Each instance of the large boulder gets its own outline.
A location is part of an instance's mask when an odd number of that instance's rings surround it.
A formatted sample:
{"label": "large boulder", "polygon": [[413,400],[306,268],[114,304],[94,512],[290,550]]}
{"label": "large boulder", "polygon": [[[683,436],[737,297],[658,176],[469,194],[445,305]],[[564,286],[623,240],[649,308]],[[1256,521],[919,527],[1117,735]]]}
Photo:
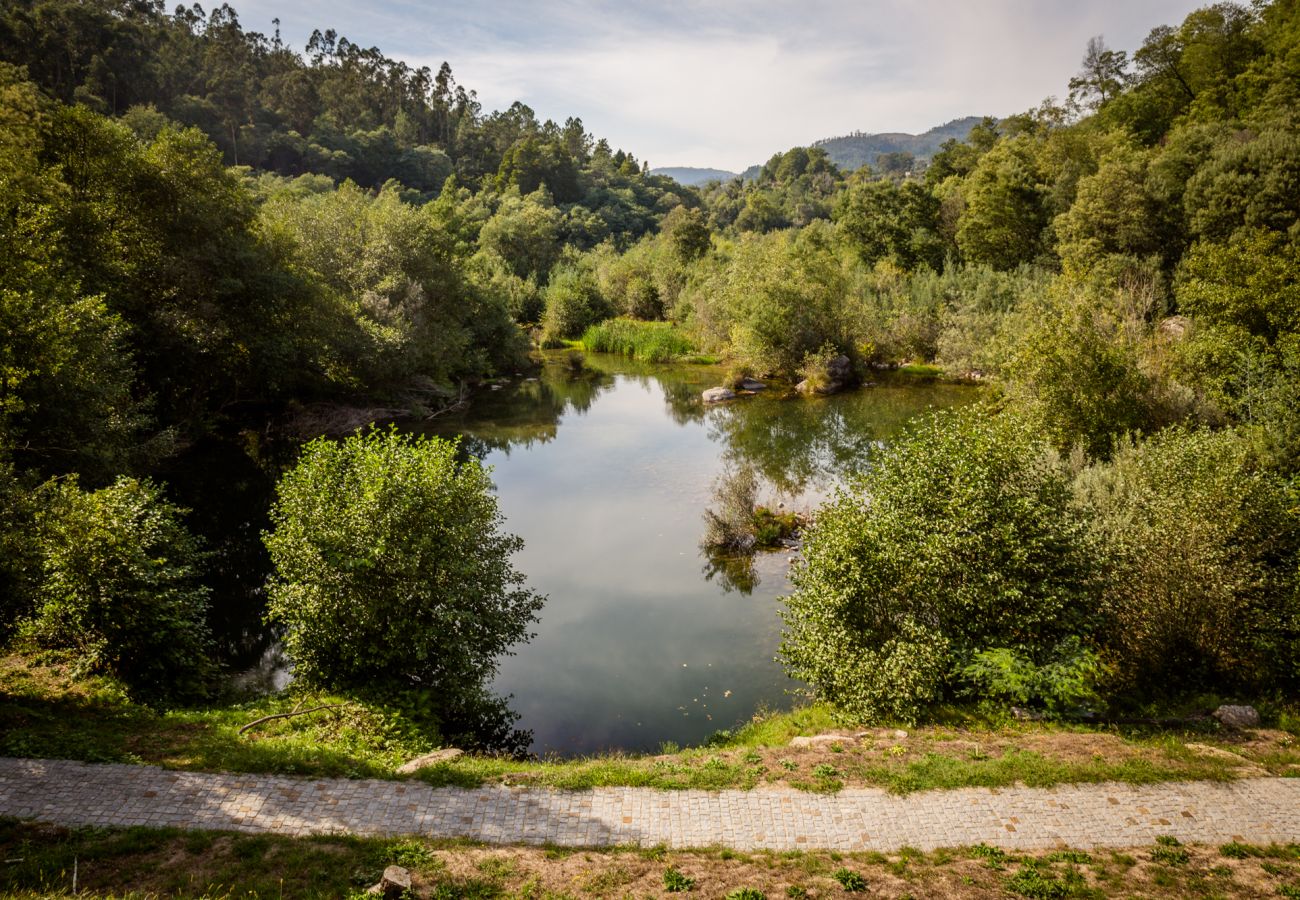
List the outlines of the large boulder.
{"label": "large boulder", "polygon": [[1258,712],[1254,707],[1246,705],[1220,705],[1212,715],[1222,724],[1231,728],[1244,729],[1257,727],[1260,723],[1260,717]]}
{"label": "large boulder", "polygon": [[722,402],[735,399],[737,395],[731,389],[724,387],[714,387],[703,391],[702,398],[705,403],[713,403]]}
{"label": "large boulder", "polygon": [[753,379],[745,378],[740,382],[740,389],[749,392],[758,392],[766,389],[766,384]]}
{"label": "large boulder", "polygon": [[848,357],[844,355],[840,355],[831,360],[826,367],[827,374],[832,381],[838,381],[842,383],[849,381],[852,375],[852,364]]}

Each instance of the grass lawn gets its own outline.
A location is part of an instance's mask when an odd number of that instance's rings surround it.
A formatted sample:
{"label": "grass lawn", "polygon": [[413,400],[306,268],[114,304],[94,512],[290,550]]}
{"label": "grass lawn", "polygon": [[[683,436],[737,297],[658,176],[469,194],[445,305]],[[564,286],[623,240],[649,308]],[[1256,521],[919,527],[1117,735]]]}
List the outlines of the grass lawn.
{"label": "grass lawn", "polygon": [[[993,721],[955,710],[949,723],[918,728],[843,728],[825,707],[813,706],[759,717],[730,733],[719,733],[710,746],[645,755],[610,754],[582,759],[521,761],[471,756],[424,770],[419,777],[433,785],[521,784],[579,790],[596,786],[639,786],[667,789],[751,789],[765,784],[832,794],[846,786],[877,786],[899,793],[938,788],[1120,781],[1140,784],[1183,779],[1225,779],[1253,775],[1300,776],[1300,745],[1295,718],[1283,718],[1288,729],[1268,728],[1237,734],[1212,725],[1194,732],[1129,729],[1122,731],[1036,723]],[[131,701],[117,683],[102,677],[77,678],[57,657],[36,658],[13,653],[0,657],[0,755],[144,763],[185,770],[390,778],[403,761],[437,747],[437,738],[423,733],[398,710],[375,708],[339,697],[282,695],[200,709],[157,711]],[[242,735],[239,728],[265,715],[334,702],[337,708],[267,723]],[[825,736],[806,747],[793,739],[812,735]]]}
{"label": "grass lawn", "polygon": [[716,849],[672,851],[661,848],[567,849],[548,847],[489,847],[462,842],[329,836],[301,838],[159,829],[70,829],[0,820],[0,895],[16,898],[69,896],[76,867],[79,897],[358,897],[392,863],[412,873],[412,893],[419,898],[513,898],[664,897],[675,894],[705,898],[841,897],[851,893],[898,898],[1019,896],[1031,898],[1192,897],[1300,897],[1300,846],[1181,846],[1171,840],[1122,852],[1064,850],[1014,855],[983,846],[925,852],[904,850],[898,853],[772,852],[745,853]]}

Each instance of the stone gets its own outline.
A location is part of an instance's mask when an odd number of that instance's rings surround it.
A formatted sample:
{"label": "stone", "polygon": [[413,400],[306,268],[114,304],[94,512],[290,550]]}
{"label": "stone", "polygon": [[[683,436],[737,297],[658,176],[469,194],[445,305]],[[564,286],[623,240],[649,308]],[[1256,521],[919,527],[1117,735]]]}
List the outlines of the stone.
{"label": "stone", "polygon": [[367,893],[395,898],[403,895],[411,890],[411,877],[409,871],[402,867],[394,865],[385,869],[379,883],[368,889]]}
{"label": "stone", "polygon": [[1228,727],[1241,729],[1257,727],[1260,723],[1259,713],[1254,707],[1247,705],[1222,705],[1215,710],[1213,715],[1220,723]]}
{"label": "stone", "polygon": [[834,382],[844,382],[848,381],[852,374],[852,364],[848,357],[844,355],[840,355],[831,360],[827,365],[826,369],[828,377]]}
{"label": "stone", "polygon": [[793,738],[788,746],[799,748],[813,748],[839,742],[852,742],[854,738],[836,734],[824,734],[813,736],[801,736]]}
{"label": "stone", "polygon": [[745,378],[740,384],[740,388],[745,391],[756,392],[761,391],[766,389],[766,385],[763,383],[753,379]]}
{"label": "stone", "polygon": [[702,398],[705,403],[713,403],[731,400],[737,398],[735,392],[725,387],[715,387],[705,390],[702,394]]}
{"label": "stone", "polygon": [[414,774],[423,768],[453,760],[463,755],[463,751],[455,748],[445,748],[410,760],[397,769],[397,774],[405,775]]}

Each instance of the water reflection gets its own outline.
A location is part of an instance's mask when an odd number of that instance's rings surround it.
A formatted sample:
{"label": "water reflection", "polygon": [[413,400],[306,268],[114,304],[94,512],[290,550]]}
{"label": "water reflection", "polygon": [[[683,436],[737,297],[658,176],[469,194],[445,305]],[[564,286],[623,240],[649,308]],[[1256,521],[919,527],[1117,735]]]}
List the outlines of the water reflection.
{"label": "water reflection", "polygon": [[718,728],[731,727],[761,706],[782,707],[792,686],[774,659],[780,637],[779,596],[788,589],[789,553],[760,554],[750,559],[711,560],[699,550],[703,511],[710,501],[712,482],[727,463],[750,463],[791,506],[810,508],[861,461],[874,442],[887,439],[906,419],[932,405],[946,406],[974,398],[970,389],[897,383],[825,399],[796,398],[775,390],[712,409],[700,403],[700,391],[721,382],[721,370],[706,366],[655,367],[593,353],[578,371],[561,354],[549,356],[537,381],[518,381],[478,397],[467,411],[430,422],[421,430],[464,437],[467,447],[491,465],[507,529],[524,537],[525,548],[514,560],[534,588],[548,595],[534,641],[503,661],[494,689],[511,695],[538,752],[582,753],[610,747],[649,751],[664,741],[696,744]]}

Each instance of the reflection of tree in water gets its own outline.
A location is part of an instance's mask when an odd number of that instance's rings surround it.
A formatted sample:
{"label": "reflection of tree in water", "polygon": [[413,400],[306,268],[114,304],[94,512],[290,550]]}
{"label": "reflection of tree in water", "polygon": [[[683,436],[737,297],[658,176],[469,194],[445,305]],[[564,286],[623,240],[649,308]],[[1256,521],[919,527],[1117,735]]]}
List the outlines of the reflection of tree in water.
{"label": "reflection of tree in water", "polygon": [[567,413],[586,414],[599,395],[613,387],[615,381],[612,376],[589,368],[574,370],[565,365],[548,363],[542,370],[540,378],[516,383],[496,392],[479,394],[464,412],[435,420],[419,430],[444,436],[461,435],[464,451],[481,459],[494,449],[507,453],[515,446],[528,447],[553,440],[556,435],[560,419]]}
{"label": "reflection of tree in water", "polygon": [[760,583],[760,578],[755,568],[753,552],[734,554],[718,554],[705,552],[706,562],[702,570],[706,581],[712,582],[716,576],[725,593],[737,592],[748,597]]}
{"label": "reflection of tree in water", "polygon": [[731,462],[752,464],[776,490],[789,494],[803,493],[814,480],[823,481],[843,476],[862,463],[878,435],[871,422],[850,421],[842,407],[831,407],[823,400],[794,399],[782,401],[763,399],[756,402],[735,403],[712,411],[709,417],[710,438],[724,445],[724,458]]}
{"label": "reflection of tree in water", "polygon": [[722,444],[725,461],[737,464],[751,463],[778,492],[794,495],[812,488],[828,489],[832,483],[863,469],[873,447],[897,434],[910,419],[929,408],[951,406],[972,401],[977,395],[970,387],[897,383],[871,387],[827,398],[780,398],[765,395],[707,410],[710,438]]}

